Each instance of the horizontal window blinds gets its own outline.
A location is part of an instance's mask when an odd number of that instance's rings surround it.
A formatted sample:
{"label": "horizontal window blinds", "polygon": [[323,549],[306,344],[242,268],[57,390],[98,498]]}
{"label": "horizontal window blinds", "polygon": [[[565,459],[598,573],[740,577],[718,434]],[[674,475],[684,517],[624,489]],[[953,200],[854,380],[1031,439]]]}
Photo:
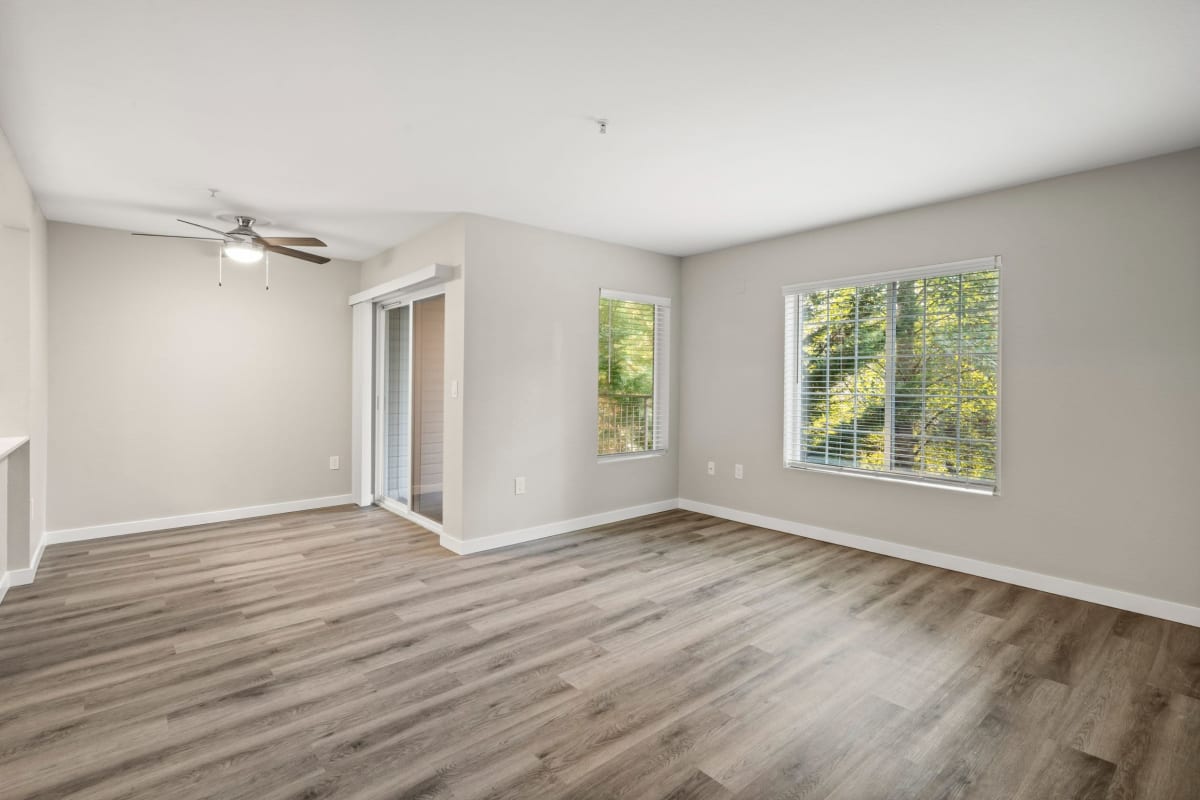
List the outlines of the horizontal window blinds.
{"label": "horizontal window blinds", "polygon": [[665,450],[667,446],[667,343],[669,327],[669,305],[661,299],[641,296],[607,291],[601,293],[599,305],[598,434],[598,454],[602,456]]}
{"label": "horizontal window blinds", "polygon": [[785,288],[785,458],[787,465],[892,476],[994,491],[997,482],[999,418],[999,259],[986,259],[930,269],[925,275],[909,270],[881,280],[848,279],[832,286],[809,285]]}

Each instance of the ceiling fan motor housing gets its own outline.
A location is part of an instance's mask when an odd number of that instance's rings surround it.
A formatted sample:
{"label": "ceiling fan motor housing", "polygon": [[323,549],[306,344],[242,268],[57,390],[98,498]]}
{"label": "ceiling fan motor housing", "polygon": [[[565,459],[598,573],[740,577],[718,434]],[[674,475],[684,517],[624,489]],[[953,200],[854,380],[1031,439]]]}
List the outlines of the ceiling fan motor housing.
{"label": "ceiling fan motor housing", "polygon": [[227,235],[234,236],[245,236],[254,237],[253,225],[256,221],[254,217],[244,216],[236,216],[235,219],[237,226],[234,230],[229,231]]}

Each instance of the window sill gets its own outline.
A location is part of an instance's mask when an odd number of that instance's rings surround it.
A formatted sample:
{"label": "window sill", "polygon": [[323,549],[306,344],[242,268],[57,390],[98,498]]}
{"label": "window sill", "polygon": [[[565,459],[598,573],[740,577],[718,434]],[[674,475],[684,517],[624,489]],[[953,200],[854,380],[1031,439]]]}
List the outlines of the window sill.
{"label": "window sill", "polygon": [[784,465],[786,469],[847,476],[857,478],[889,482],[984,496],[999,496],[998,486],[979,486],[922,480],[918,478],[910,478],[889,474],[879,474],[866,471],[841,468],[829,468],[817,465],[789,462]]}
{"label": "window sill", "polygon": [[643,451],[628,453],[610,454],[597,456],[597,463],[606,463],[657,458],[666,455],[667,450],[657,450],[653,451]]}

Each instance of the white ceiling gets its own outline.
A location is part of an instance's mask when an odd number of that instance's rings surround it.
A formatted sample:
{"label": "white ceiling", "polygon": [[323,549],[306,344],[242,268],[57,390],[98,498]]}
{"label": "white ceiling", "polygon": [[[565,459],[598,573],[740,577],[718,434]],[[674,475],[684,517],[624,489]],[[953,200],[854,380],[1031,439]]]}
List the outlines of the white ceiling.
{"label": "white ceiling", "polygon": [[[277,221],[272,231],[312,233],[330,241],[332,254],[359,259],[402,240],[453,211],[477,212],[673,254],[691,253],[1200,144],[1200,3],[1195,0],[922,0],[865,2],[790,0],[432,0],[413,2],[349,0],[172,0],[5,0],[0,7],[0,120],[47,215],[53,219],[154,232],[186,232],[172,218],[243,209]],[[610,117],[610,133],[601,137],[589,117]],[[205,187],[222,189],[214,202]]]}

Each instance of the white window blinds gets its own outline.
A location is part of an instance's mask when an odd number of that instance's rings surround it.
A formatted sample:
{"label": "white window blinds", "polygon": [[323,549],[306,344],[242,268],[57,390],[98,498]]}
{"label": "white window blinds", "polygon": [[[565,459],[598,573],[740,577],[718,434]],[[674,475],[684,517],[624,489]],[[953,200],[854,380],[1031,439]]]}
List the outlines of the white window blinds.
{"label": "white window blinds", "polygon": [[999,257],[819,284],[785,286],[785,462],[789,466],[893,477],[993,492],[997,484],[999,415]]}
{"label": "white window blinds", "polygon": [[668,370],[667,353],[670,303],[669,299],[608,290],[601,290],[599,308],[598,426],[598,455],[605,456],[666,450],[667,446],[668,418]]}

